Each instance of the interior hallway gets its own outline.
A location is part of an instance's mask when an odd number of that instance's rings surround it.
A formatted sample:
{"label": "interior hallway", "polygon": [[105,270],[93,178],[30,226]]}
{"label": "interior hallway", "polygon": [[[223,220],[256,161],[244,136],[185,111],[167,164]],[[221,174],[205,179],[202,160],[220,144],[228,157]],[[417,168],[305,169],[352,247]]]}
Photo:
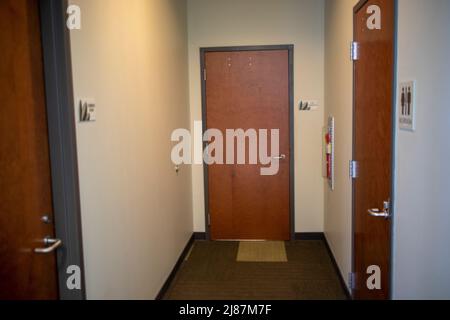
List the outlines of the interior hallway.
{"label": "interior hallway", "polygon": [[[0,59],[0,92],[3,115],[0,126],[0,297],[32,299],[158,299],[201,299],[345,299],[347,291],[358,300],[358,292],[371,291],[386,299],[450,299],[450,211],[450,152],[448,132],[450,125],[450,0],[0,0],[0,45],[4,59]],[[284,149],[268,158],[282,169],[274,181],[251,170],[254,165],[218,168],[215,180],[209,173],[217,170],[194,155],[207,150],[201,138],[212,110],[221,110],[216,119],[233,118],[219,129],[281,129]],[[248,234],[277,226],[292,239],[305,239],[304,235],[318,234],[322,240],[285,242],[286,262],[238,262],[239,242],[196,242],[185,262],[186,247],[197,234],[203,239],[275,239],[280,241],[289,238]],[[181,131],[191,138],[192,151],[181,164],[172,157],[179,145],[174,137]],[[264,63],[261,46],[282,53],[270,63]],[[223,237],[214,234],[223,225],[241,232]],[[372,269],[375,274],[373,287],[366,285]],[[77,286],[67,285],[73,270]],[[211,193],[209,186],[220,186],[222,192]],[[377,175],[372,165],[387,167]],[[374,231],[369,239],[358,229]],[[362,146],[369,156],[357,154]],[[78,27],[66,23],[80,19]],[[69,6],[77,9],[68,17]],[[279,123],[267,122],[279,116]]]}
{"label": "interior hallway", "polygon": [[241,262],[237,261],[239,242],[218,242],[196,241],[179,270],[164,298],[166,300],[346,300],[346,295],[324,241],[317,241],[294,241],[285,243],[287,262]]}

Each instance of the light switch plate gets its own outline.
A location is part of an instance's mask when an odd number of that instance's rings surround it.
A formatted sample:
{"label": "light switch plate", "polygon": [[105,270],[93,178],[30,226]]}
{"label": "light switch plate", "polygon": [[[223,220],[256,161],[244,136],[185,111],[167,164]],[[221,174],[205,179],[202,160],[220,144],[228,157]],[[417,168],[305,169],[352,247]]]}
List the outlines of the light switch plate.
{"label": "light switch plate", "polygon": [[80,114],[79,116],[80,122],[92,122],[96,121],[96,104],[94,99],[90,98],[86,98],[84,99],[80,99]]}
{"label": "light switch plate", "polygon": [[399,89],[399,103],[398,101],[399,109],[398,111],[399,115],[399,129],[407,131],[416,131],[416,122],[415,124],[416,116],[416,102],[415,104],[416,90],[415,81],[409,81],[407,82],[401,82]]}

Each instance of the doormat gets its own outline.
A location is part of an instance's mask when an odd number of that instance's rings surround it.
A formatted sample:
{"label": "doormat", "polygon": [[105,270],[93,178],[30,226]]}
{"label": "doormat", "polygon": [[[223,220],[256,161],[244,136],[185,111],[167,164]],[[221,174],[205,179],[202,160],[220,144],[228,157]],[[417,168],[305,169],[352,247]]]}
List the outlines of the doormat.
{"label": "doormat", "polygon": [[237,258],[237,262],[288,262],[285,245],[285,241],[263,241],[259,242],[240,242],[238,252]]}

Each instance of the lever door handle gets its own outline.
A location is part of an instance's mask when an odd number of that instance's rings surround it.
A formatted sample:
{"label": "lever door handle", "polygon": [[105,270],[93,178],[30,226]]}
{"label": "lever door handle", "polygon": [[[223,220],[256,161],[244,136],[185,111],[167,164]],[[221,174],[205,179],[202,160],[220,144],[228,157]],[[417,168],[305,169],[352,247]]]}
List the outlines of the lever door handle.
{"label": "lever door handle", "polygon": [[53,252],[57,249],[62,245],[62,241],[59,239],[55,239],[48,237],[44,239],[45,246],[46,245],[48,246],[44,248],[38,248],[34,249],[34,252],[40,254],[48,254]]}
{"label": "lever door handle", "polygon": [[390,201],[385,201],[383,205],[383,210],[377,209],[369,209],[368,212],[370,216],[379,218],[383,218],[387,219],[391,218],[390,209]]}
{"label": "lever door handle", "polygon": [[272,158],[275,160],[285,160],[286,159],[286,155],[282,154],[282,155],[274,157]]}
{"label": "lever door handle", "polygon": [[380,211],[379,209],[369,209],[368,212],[372,217],[377,217],[388,218],[390,217],[389,213],[384,211]]}

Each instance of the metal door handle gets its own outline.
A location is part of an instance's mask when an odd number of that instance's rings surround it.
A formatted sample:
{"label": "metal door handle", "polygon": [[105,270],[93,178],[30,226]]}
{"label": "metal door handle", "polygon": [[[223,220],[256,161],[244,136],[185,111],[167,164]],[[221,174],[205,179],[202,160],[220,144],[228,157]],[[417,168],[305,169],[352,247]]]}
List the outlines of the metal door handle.
{"label": "metal door handle", "polygon": [[371,216],[376,217],[389,218],[389,213],[384,211],[380,211],[379,209],[369,209],[368,211]]}
{"label": "metal door handle", "polygon": [[286,159],[286,155],[282,154],[282,155],[274,157],[272,158],[275,160],[285,160]]}
{"label": "metal door handle", "polygon": [[34,252],[40,254],[46,254],[54,252],[57,249],[62,245],[62,241],[59,239],[55,239],[48,237],[44,239],[44,243],[49,247],[42,248],[38,248],[34,249]]}
{"label": "metal door handle", "polygon": [[391,202],[387,201],[385,202],[384,203],[383,210],[377,209],[369,209],[368,212],[370,216],[375,217],[388,219],[391,217],[390,210],[390,203]]}

